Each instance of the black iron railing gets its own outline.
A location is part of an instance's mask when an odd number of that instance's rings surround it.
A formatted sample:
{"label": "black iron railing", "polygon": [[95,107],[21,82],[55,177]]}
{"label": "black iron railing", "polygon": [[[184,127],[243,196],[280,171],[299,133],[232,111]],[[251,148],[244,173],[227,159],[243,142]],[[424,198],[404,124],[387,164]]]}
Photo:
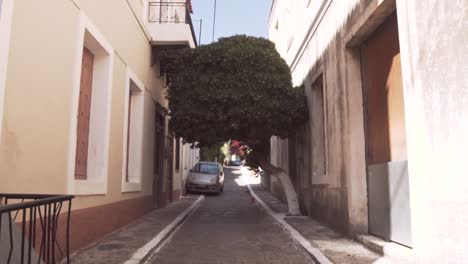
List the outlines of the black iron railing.
{"label": "black iron railing", "polygon": [[[70,263],[70,224],[71,202],[74,197],[69,195],[49,195],[27,194],[0,194],[0,262],[8,264],[25,263],[43,263],[47,264],[52,263]],[[64,216],[67,219],[61,219],[61,213],[64,206],[68,207]]]}
{"label": "black iron railing", "polygon": [[190,27],[192,36],[195,43],[197,43],[195,32],[191,16],[192,10],[190,1],[150,1],[148,11],[148,23],[173,24],[188,24]]}

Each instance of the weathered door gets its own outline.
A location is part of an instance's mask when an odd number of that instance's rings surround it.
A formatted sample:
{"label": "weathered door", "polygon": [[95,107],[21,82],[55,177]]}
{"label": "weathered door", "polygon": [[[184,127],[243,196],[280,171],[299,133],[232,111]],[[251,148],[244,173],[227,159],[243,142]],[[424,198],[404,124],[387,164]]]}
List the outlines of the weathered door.
{"label": "weathered door", "polygon": [[77,121],[77,140],[76,147],[75,170],[75,179],[83,180],[87,179],[87,170],[88,156],[89,136],[90,122],[91,106],[92,84],[94,60],[94,55],[86,48],[83,49],[82,63],[82,67],[80,85],[79,101]]}
{"label": "weathered door", "polygon": [[407,156],[404,104],[397,21],[396,13],[389,17],[361,47],[361,57],[363,73],[363,84],[366,115],[366,137],[369,205],[369,232],[388,240],[411,246],[411,227],[409,195],[408,163]]}
{"label": "weathered door", "polygon": [[155,123],[154,153],[153,168],[153,195],[154,205],[157,209],[165,206],[164,190],[164,141],[165,123],[165,119],[163,115],[158,111],[156,112]]}
{"label": "weathered door", "polygon": [[309,198],[308,194],[310,186],[310,168],[309,163],[310,159],[310,134],[309,123],[305,123],[299,126],[298,126],[295,132],[288,140],[289,154],[289,174],[293,183],[298,196],[301,213],[309,216]]}
{"label": "weathered door", "polygon": [[171,134],[170,132],[167,138],[167,146],[166,150],[167,152],[167,173],[166,198],[166,203],[169,203],[173,201],[173,177],[174,165],[173,167],[174,161],[174,153],[173,149],[174,139]]}

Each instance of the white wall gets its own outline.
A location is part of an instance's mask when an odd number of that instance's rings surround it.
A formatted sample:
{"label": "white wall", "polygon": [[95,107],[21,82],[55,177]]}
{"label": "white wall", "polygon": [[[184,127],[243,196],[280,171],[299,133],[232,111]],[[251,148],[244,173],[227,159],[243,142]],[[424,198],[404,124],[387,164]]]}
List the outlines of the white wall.
{"label": "white wall", "polygon": [[[357,15],[361,15],[369,3],[376,7],[382,0],[365,1],[361,0],[337,1],[328,0],[312,1],[298,1],[276,0],[269,21],[270,31],[270,39],[276,43],[278,51],[291,68],[293,85],[305,85],[307,97],[311,98],[311,86],[318,76],[323,75],[324,89],[324,113],[326,141],[326,171],[325,175],[311,177],[309,186],[302,186],[304,199],[311,201],[310,214],[331,225],[351,233],[364,233],[368,232],[367,221],[367,187],[366,182],[364,132],[362,102],[358,103],[362,87],[360,83],[346,83],[348,63],[347,50],[344,41],[347,32],[356,22]],[[287,143],[280,144],[277,140],[276,146],[271,147],[276,150],[271,159],[284,168],[288,167],[288,152]],[[314,208],[318,208],[317,204],[325,208],[326,212],[314,212]],[[294,37],[288,48],[285,42],[292,33]],[[356,79],[360,79],[360,71],[351,75]],[[328,217],[332,215],[338,215],[341,217]],[[311,174],[311,172],[304,172],[304,175]],[[327,187],[321,189],[320,185]],[[275,28],[278,21],[278,29]]]}
{"label": "white wall", "polygon": [[[414,249],[419,263],[465,263],[468,258],[466,235],[468,231],[468,173],[468,79],[468,0],[439,1],[397,0],[397,8],[405,104],[410,183],[410,193]],[[284,42],[289,32],[282,33],[282,18],[286,8],[293,5],[293,1],[276,0],[270,20],[270,38],[277,43],[278,49],[292,69],[294,84],[302,84],[316,64],[325,61],[326,81],[334,86],[328,89],[332,92],[327,98],[330,102],[330,121],[334,131],[340,128],[345,135],[332,135],[331,148],[335,145],[342,145],[345,153],[343,159],[349,195],[365,186],[365,181],[355,181],[366,173],[360,169],[364,163],[360,160],[363,152],[362,146],[362,102],[359,98],[362,89],[359,78],[359,58],[346,46],[354,33],[370,20],[379,20],[376,16],[369,18],[373,7],[390,0],[311,1],[311,6],[301,9],[306,13],[296,12],[298,23],[294,33],[294,40],[289,50],[285,50]],[[350,207],[349,212],[355,211],[357,220],[367,207],[356,206],[356,210]],[[346,132],[351,140],[358,139],[355,143],[346,141]],[[310,20],[304,21],[301,17],[307,13]],[[276,21],[280,21],[278,32],[275,28]],[[359,195],[359,204],[366,195]],[[349,200],[355,204],[353,196],[348,196]],[[329,157],[335,157],[337,153],[331,153]],[[343,99],[337,96],[344,93]],[[329,165],[335,168],[338,163]],[[366,193],[364,187],[360,193]],[[342,136],[345,140],[340,142]]]}
{"label": "white wall", "polygon": [[411,202],[414,249],[418,258],[418,263],[466,263],[468,256],[468,242],[467,238],[468,228],[468,156],[468,0],[443,1],[431,0],[422,1],[414,0],[397,0],[403,77],[406,109]]}
{"label": "white wall", "polygon": [[194,42],[189,24],[181,24],[161,23],[163,24],[157,23],[150,23],[147,25],[148,31],[151,36],[153,44],[163,44],[167,45],[174,44],[184,44],[188,45],[192,48],[196,47]]}
{"label": "white wall", "polygon": [[6,80],[7,67],[10,42],[10,36],[12,19],[13,7],[13,0],[0,0],[0,144],[2,141],[2,131],[3,117],[4,99]]}

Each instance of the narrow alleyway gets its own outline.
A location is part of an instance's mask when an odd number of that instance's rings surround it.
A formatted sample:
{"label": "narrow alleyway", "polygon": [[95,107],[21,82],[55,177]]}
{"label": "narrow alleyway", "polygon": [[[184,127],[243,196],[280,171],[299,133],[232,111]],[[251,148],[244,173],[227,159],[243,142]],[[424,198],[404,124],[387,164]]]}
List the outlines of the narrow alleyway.
{"label": "narrow alleyway", "polygon": [[236,180],[240,175],[240,170],[226,168],[225,186],[224,193],[217,195],[208,195],[201,205],[167,244],[161,250],[151,257],[149,263],[168,264],[189,264],[220,264],[225,263],[235,264],[246,263],[293,264],[312,263],[306,255],[291,239],[275,221],[254,203],[245,188],[241,187]]}

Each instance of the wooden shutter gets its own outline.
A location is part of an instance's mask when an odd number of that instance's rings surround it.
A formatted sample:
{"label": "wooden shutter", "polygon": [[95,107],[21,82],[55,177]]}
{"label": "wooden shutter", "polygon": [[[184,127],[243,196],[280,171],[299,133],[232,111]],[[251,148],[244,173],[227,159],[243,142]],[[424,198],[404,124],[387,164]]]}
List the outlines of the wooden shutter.
{"label": "wooden shutter", "polygon": [[129,182],[129,159],[130,153],[131,127],[131,119],[132,97],[132,93],[133,92],[129,91],[128,106],[128,110],[127,112],[128,116],[127,135],[127,142],[126,161],[126,182]]}
{"label": "wooden shutter", "polygon": [[83,49],[82,65],[79,100],[78,115],[77,138],[75,168],[75,179],[87,179],[87,172],[88,150],[89,140],[90,118],[91,106],[92,84],[93,75],[94,55],[86,48]]}

